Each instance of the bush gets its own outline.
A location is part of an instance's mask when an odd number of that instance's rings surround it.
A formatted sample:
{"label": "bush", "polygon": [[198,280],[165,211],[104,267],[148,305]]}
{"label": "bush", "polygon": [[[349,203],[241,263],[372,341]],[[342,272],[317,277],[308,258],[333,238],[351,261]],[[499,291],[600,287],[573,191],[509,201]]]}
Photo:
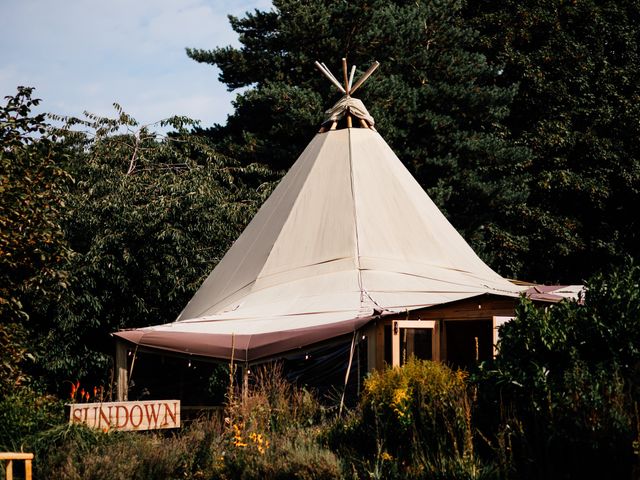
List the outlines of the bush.
{"label": "bush", "polygon": [[638,434],[638,404],[640,361],[640,269],[632,265],[608,275],[597,275],[589,281],[583,303],[566,301],[544,310],[523,299],[518,307],[516,319],[503,326],[500,332],[499,355],[492,370],[483,372],[479,387],[483,412],[501,412],[500,418],[493,417],[484,428],[494,430],[489,436],[495,440],[505,477],[518,478],[578,478],[598,476],[602,478],[630,478],[634,467],[640,464],[637,448]]}
{"label": "bush", "polygon": [[336,457],[333,453],[318,443],[318,431],[300,428],[289,431],[288,435],[280,434],[271,435],[268,440],[266,435],[251,433],[244,437],[240,433],[236,433],[218,459],[212,479],[239,480],[299,479],[304,480],[332,480],[341,478],[340,466]]}
{"label": "bush", "polygon": [[285,433],[289,430],[299,427],[306,427],[321,423],[324,417],[324,410],[313,394],[304,388],[299,388],[284,378],[283,369],[281,363],[274,363],[255,368],[251,374],[251,380],[248,393],[244,394],[237,390],[228,393],[228,400],[225,411],[230,421],[244,424],[250,431],[263,432]]}
{"label": "bush", "polygon": [[345,421],[337,420],[327,435],[327,441],[345,459],[348,469],[353,470],[358,477],[391,478],[478,478],[489,471],[477,462],[473,450],[470,403],[466,389],[466,374],[461,371],[454,372],[445,365],[433,362],[411,359],[402,368],[390,368],[382,372],[375,372],[366,380],[363,393],[359,406]]}
{"label": "bush", "polygon": [[[43,417],[56,422],[37,421],[43,410],[26,411],[35,403],[28,401],[7,403],[15,410],[8,410],[17,418],[29,419],[16,438],[23,438],[25,449],[35,453],[35,478],[53,478],[62,480],[175,479],[261,479],[339,479],[341,474],[337,458],[333,453],[319,444],[318,439],[324,417],[324,411],[311,393],[294,387],[282,379],[280,366],[257,369],[250,390],[244,395],[230,394],[223,421],[219,417],[199,419],[177,431],[147,432],[104,432],[76,424],[67,424],[61,414],[54,417]],[[19,431],[15,425],[12,431]]]}
{"label": "bush", "polygon": [[30,437],[41,431],[46,430],[65,421],[63,404],[53,397],[41,395],[27,388],[18,388],[15,393],[6,396],[0,400],[0,451],[22,451],[29,442]]}

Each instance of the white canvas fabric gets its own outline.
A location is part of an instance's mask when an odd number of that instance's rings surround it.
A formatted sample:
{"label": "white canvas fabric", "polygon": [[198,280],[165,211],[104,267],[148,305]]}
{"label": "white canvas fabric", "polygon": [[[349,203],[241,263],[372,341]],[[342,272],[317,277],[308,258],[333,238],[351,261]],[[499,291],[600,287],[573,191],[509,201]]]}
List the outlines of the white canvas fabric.
{"label": "white canvas fabric", "polygon": [[144,346],[193,353],[194,335],[199,335],[197,354],[229,358],[232,347],[237,350],[235,357],[250,361],[277,354],[346,333],[365,324],[375,315],[427,307],[484,294],[515,296],[527,289],[505,280],[483,263],[430,199],[377,132],[364,128],[350,128],[317,134],[229,251],[205,281],[174,323],[130,332],[118,332],[118,336]]}
{"label": "white canvas fabric", "polygon": [[346,95],[339,100],[333,107],[325,112],[325,119],[323,124],[330,122],[338,121],[349,113],[357,118],[367,121],[369,125],[375,125],[375,120],[369,113],[362,101],[356,98]]}

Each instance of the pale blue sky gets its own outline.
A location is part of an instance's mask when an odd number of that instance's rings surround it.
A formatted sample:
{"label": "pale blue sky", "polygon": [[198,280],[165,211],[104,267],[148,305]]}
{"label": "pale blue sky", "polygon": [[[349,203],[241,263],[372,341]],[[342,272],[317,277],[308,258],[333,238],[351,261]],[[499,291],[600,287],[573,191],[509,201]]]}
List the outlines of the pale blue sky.
{"label": "pale blue sky", "polygon": [[0,14],[2,29],[0,36],[0,96],[13,95],[17,85],[36,86],[36,96],[43,99],[42,111],[68,115],[80,115],[84,109],[99,115],[113,115],[112,102],[118,102],[130,114],[144,125],[176,114],[201,120],[203,126],[224,122],[232,108],[230,103],[234,96],[217,80],[218,70],[212,66],[197,63],[186,56],[185,47],[208,48],[238,44],[237,37],[230,27],[226,14],[241,15],[248,10],[272,8],[269,0],[0,0]]}

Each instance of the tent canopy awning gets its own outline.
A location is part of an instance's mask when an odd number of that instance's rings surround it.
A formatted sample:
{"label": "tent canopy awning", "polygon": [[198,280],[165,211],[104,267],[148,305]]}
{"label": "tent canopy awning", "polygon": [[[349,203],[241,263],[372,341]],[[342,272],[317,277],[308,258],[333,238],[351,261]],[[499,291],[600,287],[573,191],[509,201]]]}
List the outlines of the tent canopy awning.
{"label": "tent canopy awning", "polygon": [[[267,360],[291,351],[297,350],[335,338],[353,333],[373,319],[376,315],[356,316],[347,312],[311,315],[314,321],[304,323],[317,323],[299,328],[287,328],[286,325],[292,325],[301,320],[283,317],[258,320],[261,322],[267,320],[274,326],[271,330],[258,333],[216,333],[220,328],[209,329],[207,323],[201,323],[197,326],[175,322],[169,325],[116,332],[115,336],[141,347],[186,355],[193,355],[218,359],[253,363]],[[247,319],[248,324],[254,323]]]}

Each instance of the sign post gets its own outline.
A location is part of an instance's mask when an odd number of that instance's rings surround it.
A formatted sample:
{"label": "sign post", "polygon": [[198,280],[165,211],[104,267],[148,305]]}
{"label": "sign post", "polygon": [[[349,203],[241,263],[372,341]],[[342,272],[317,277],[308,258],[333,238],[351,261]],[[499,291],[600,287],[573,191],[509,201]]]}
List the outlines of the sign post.
{"label": "sign post", "polygon": [[98,403],[84,403],[70,404],[69,423],[81,423],[93,428],[101,429],[105,431],[115,430],[124,431],[135,431],[176,428],[180,428],[180,400],[156,400],[154,401],[108,402]]}

